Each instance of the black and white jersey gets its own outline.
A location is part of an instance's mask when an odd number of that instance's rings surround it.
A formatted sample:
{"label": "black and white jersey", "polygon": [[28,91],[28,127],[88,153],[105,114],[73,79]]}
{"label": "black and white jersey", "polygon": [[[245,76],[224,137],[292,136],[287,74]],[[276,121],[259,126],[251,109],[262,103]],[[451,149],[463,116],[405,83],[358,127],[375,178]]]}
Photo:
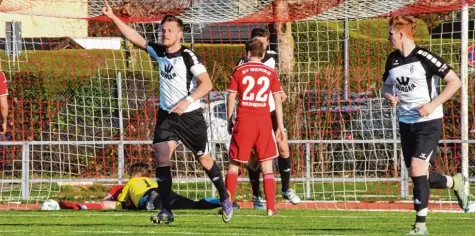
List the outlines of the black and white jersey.
{"label": "black and white jersey", "polygon": [[[271,69],[276,69],[276,61],[273,55],[276,55],[276,52],[269,50],[271,51],[267,51],[261,62],[267,66],[273,68]],[[274,111],[275,109],[275,103],[273,95],[270,92],[270,95],[268,101],[270,109],[270,111]],[[247,62],[248,61],[246,57],[242,57],[237,64],[237,66],[241,65]]]}
{"label": "black and white jersey", "polygon": [[[160,107],[164,110],[169,111],[180,101],[195,91],[197,87],[197,83],[196,76],[207,71],[202,63],[200,58],[192,51],[184,46],[182,46],[180,50],[174,53],[167,53],[163,45],[149,42],[146,48],[147,52],[159,63],[160,83]],[[189,106],[185,112],[189,112],[200,108],[200,99],[198,99]]]}
{"label": "black and white jersey", "polygon": [[443,117],[443,110],[442,105],[438,106],[428,117],[420,117],[418,106],[431,102],[438,95],[437,90],[439,78],[444,78],[452,68],[441,58],[425,49],[417,46],[407,57],[402,56],[399,51],[392,52],[387,58],[385,70],[383,77],[384,84],[392,85],[394,89],[394,96],[398,97],[400,101],[397,111],[400,121],[406,123],[412,123],[438,119]]}

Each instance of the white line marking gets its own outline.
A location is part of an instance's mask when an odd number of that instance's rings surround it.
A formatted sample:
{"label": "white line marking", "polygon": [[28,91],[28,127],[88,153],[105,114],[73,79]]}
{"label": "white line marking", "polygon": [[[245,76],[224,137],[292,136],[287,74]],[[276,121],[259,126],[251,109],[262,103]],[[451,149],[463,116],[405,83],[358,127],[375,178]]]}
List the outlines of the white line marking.
{"label": "white line marking", "polygon": [[[222,231],[218,233],[208,232],[201,233],[197,232],[190,232],[168,231],[161,230],[167,226],[161,227],[160,231],[159,229],[160,226],[156,226],[158,230],[155,231],[145,231],[141,230],[139,234],[155,234],[155,235],[159,233],[165,235],[223,235]],[[78,233],[99,234],[135,234],[138,232],[134,231],[124,231],[120,230],[102,231],[97,231],[82,230],[78,231],[72,231],[70,232]],[[227,233],[227,235],[239,236],[243,235],[247,236],[251,236],[253,234],[233,233]]]}

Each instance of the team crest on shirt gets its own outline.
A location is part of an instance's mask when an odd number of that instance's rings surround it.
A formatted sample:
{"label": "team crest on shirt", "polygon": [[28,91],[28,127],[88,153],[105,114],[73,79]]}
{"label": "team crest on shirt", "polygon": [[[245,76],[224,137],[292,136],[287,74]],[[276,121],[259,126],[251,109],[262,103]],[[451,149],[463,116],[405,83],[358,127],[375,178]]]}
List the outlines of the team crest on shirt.
{"label": "team crest on shirt", "polygon": [[399,61],[397,57],[395,60],[394,58],[393,65],[398,65],[399,63]]}
{"label": "team crest on shirt", "polygon": [[396,80],[399,83],[395,85],[397,86],[396,87],[399,91],[404,92],[409,92],[415,89],[416,87],[416,85],[412,83],[410,83],[410,78],[408,77],[403,76],[401,77],[397,77]]}
{"label": "team crest on shirt", "polygon": [[171,63],[167,62],[168,63],[163,63],[162,67],[160,71],[160,73],[161,77],[169,80],[174,79],[176,77],[176,73],[173,70],[173,65]]}
{"label": "team crest on shirt", "polygon": [[415,73],[414,72],[414,65],[411,65],[410,70],[411,74]]}

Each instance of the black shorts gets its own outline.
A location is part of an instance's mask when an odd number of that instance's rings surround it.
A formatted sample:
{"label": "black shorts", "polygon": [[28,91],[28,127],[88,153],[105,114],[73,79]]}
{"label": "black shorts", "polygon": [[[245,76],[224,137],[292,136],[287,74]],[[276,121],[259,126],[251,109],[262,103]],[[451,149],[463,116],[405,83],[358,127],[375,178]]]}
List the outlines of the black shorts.
{"label": "black shorts", "polygon": [[166,111],[162,109],[158,111],[153,143],[159,143],[169,141],[182,142],[196,157],[200,157],[204,155],[208,152],[207,138],[207,126],[205,122],[202,108],[179,115],[175,113],[170,114]]}
{"label": "black shorts", "polygon": [[434,161],[437,151],[438,143],[440,139],[442,131],[442,119],[436,119],[428,121],[409,124],[401,122],[399,122],[401,145],[405,163],[408,169],[411,165],[411,159],[416,158],[421,159],[427,161],[430,165],[434,166]]}

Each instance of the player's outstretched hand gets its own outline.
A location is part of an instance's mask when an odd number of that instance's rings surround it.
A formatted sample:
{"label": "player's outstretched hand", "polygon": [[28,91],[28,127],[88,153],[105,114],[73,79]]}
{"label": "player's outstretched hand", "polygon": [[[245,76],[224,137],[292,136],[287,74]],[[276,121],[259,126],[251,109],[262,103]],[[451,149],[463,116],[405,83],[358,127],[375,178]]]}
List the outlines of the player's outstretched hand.
{"label": "player's outstretched hand", "polygon": [[112,9],[107,1],[108,0],[104,0],[104,6],[102,10],[102,13],[109,18],[112,18],[116,15],[114,14]]}
{"label": "player's outstretched hand", "polygon": [[436,107],[431,103],[425,103],[427,104],[423,104],[416,107],[419,108],[419,113],[421,117],[427,117],[432,114]]}
{"label": "player's outstretched hand", "polygon": [[179,115],[183,114],[190,104],[190,100],[189,102],[187,99],[183,99],[173,107],[169,112],[169,114],[172,113],[177,113]]}

